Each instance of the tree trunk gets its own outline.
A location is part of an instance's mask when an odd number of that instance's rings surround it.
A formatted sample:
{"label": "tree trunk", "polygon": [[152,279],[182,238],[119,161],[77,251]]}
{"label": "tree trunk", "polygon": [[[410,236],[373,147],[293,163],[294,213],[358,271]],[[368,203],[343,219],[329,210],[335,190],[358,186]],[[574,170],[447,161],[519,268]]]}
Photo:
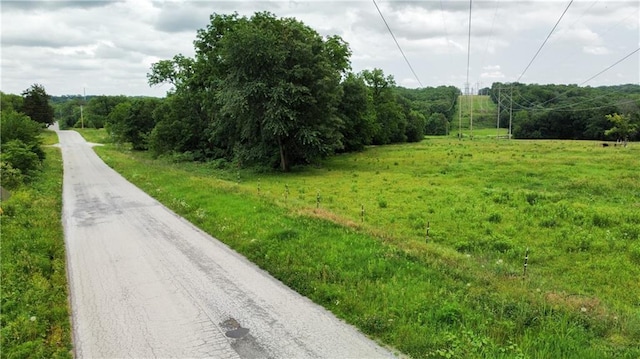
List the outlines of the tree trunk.
{"label": "tree trunk", "polygon": [[282,171],[284,172],[288,172],[289,170],[289,165],[284,147],[282,140],[279,136],[278,138],[278,142],[280,154],[280,159],[281,161],[280,166]]}

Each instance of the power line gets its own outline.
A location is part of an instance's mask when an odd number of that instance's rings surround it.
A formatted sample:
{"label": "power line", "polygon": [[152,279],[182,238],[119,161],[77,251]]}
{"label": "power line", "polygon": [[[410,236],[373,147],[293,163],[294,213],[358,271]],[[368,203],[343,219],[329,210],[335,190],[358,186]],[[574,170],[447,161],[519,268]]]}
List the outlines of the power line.
{"label": "power line", "polygon": [[582,12],[580,16],[572,23],[568,27],[568,28],[572,28],[578,21],[584,17],[584,16],[595,4],[599,2],[599,0],[596,0],[591,3],[591,4],[586,10]]}
{"label": "power line", "polygon": [[527,66],[517,79],[516,82],[520,82],[519,81],[526,72],[538,55],[552,34],[566,13],[573,2],[575,0],[571,0],[558,20],[548,35]]}
{"label": "power line", "polygon": [[383,15],[380,10],[375,0],[372,0],[376,8],[387,28],[397,46],[406,62],[411,71],[418,82],[421,88],[424,87],[418,77],[401,47]]}
{"label": "power line", "polygon": [[[531,106],[526,106],[513,100],[512,96],[506,95],[514,106],[521,110],[536,111],[572,112],[605,108],[610,106],[612,104],[589,107],[571,108],[587,103],[591,103],[604,98],[611,96],[610,92],[593,97],[590,96],[581,101],[567,104],[561,104],[555,107],[540,107],[545,103],[535,104],[528,101]],[[620,99],[619,104],[635,103],[634,99],[628,100]],[[570,89],[557,96],[556,98],[575,89]],[[518,93],[521,98],[527,100],[522,95]]]}
{"label": "power line", "polygon": [[[593,107],[584,108],[570,109],[548,109],[548,111],[561,112],[572,112],[583,111],[599,109],[612,107],[612,104],[607,104],[609,105],[605,105]],[[630,104],[635,103],[635,100],[627,100],[625,101],[618,101],[617,104],[618,105]]]}
{"label": "power line", "polygon": [[469,84],[469,79],[470,59],[470,50],[471,30],[471,24],[472,4],[472,0],[470,0],[469,3],[469,15],[468,36],[468,47],[466,77],[466,85],[468,88]]}
{"label": "power line", "polygon": [[[592,76],[588,79],[579,84],[578,86],[581,86],[586,83],[592,80],[615,66],[628,58],[637,52],[640,51],[640,48],[638,48],[633,51],[617,61],[603,70]],[[558,98],[564,95],[572,90],[573,89],[570,89],[542,103],[538,104],[538,106],[541,106]]]}
{"label": "power line", "polygon": [[[496,18],[498,13],[499,5],[499,1],[495,0],[495,9],[491,27],[490,35],[487,41],[482,59],[481,64],[479,68],[481,73],[484,66],[490,43],[493,41],[494,35],[494,27]],[[478,83],[479,81],[482,74],[478,74]]]}
{"label": "power line", "polygon": [[443,23],[443,26],[445,34],[445,38],[449,55],[450,59],[451,57],[450,44],[449,40],[447,27],[446,25],[446,21],[443,4],[442,0],[440,0],[440,6]]}
{"label": "power line", "polygon": [[[467,86],[469,86],[469,81],[470,59],[470,50],[471,30],[471,26],[472,4],[472,0],[469,0],[469,17],[468,40],[468,46],[467,67],[467,71],[466,78]],[[474,97],[470,96],[470,136],[473,140],[473,98]],[[468,95],[472,95],[469,92]]]}
{"label": "power line", "polygon": [[[614,25],[610,26],[605,30],[599,31],[598,35],[603,38],[607,34],[612,30],[628,20],[633,17],[638,17],[638,13],[632,11],[629,15],[616,22]],[[577,54],[581,53],[585,50],[581,47],[569,53],[561,59],[545,67],[548,68],[556,68],[559,63],[566,63],[569,59],[573,58]],[[608,40],[608,45],[613,45],[616,44],[612,41]],[[594,5],[592,5],[587,11]],[[572,24],[570,27],[574,25]]]}
{"label": "power line", "polygon": [[633,51],[624,57],[608,67],[601,71],[595,75],[586,80],[580,84],[578,85],[580,86],[588,82],[605,72],[613,67],[619,63],[623,61],[632,55],[640,50],[640,48],[637,48],[637,49]]}
{"label": "power line", "polygon": [[[532,108],[522,107],[522,105],[515,102],[513,104],[514,106],[518,106],[520,110],[524,110],[538,112],[573,112],[593,110],[612,107],[613,105],[611,104],[588,107],[571,108],[569,107],[581,105],[587,102],[591,102],[596,100],[596,98],[592,99],[589,99],[576,103],[561,106],[554,108]],[[637,102],[634,100],[621,100],[616,103],[618,105],[627,104],[631,104]],[[606,97],[604,96],[599,96],[599,98]]]}

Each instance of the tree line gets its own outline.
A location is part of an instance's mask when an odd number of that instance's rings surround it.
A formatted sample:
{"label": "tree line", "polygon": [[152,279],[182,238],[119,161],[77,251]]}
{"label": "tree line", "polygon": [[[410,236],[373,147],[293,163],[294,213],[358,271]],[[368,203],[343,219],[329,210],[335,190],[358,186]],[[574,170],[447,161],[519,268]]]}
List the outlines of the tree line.
{"label": "tree line", "polygon": [[524,139],[624,140],[640,140],[638,129],[640,122],[640,85],[631,84],[612,86],[590,87],[580,87],[576,85],[545,85],[513,83],[514,84],[493,83],[491,88],[483,89],[499,107],[500,127],[507,127],[511,116],[514,137]]}
{"label": "tree line", "polygon": [[151,150],[155,155],[170,155],[193,160],[218,160],[243,166],[262,166],[289,171],[293,165],[315,163],[320,159],[336,153],[362,150],[364,146],[419,141],[427,134],[445,134],[454,113],[459,90],[452,86],[414,90],[398,87],[392,76],[384,74],[381,69],[366,70],[356,73],[350,71],[350,47],[338,36],[322,37],[314,30],[293,18],[278,18],[266,11],[247,17],[213,14],[207,27],[197,32],[194,57],[186,57],[180,54],[152,65],[148,78],[150,85],[171,84],[172,88],[164,99],[111,96],[95,96],[86,101],[78,96],[56,103],[56,111],[65,127],[78,126],[78,108],[82,103],[86,120],[81,125],[106,128],[116,141],[130,143],[135,150]]}
{"label": "tree line", "polygon": [[[278,18],[267,11],[248,16],[211,14],[208,26],[198,31],[194,42],[195,54],[192,58],[179,54],[153,64],[147,76],[150,85],[171,84],[171,89],[164,98],[113,96],[64,96],[50,98],[39,84],[10,101],[21,102],[17,107],[31,119],[41,123],[52,123],[54,115],[62,128],[83,127],[106,128],[114,142],[131,144],[133,150],[147,150],[158,156],[168,156],[178,160],[215,161],[221,164],[273,168],[288,171],[295,165],[316,163],[321,159],[337,153],[363,150],[365,146],[420,141],[427,135],[446,135],[457,116],[459,89],[452,86],[412,89],[397,86],[393,77],[376,68],[355,73],[351,71],[349,45],[337,35],[324,37],[294,18]],[[491,88],[482,89],[499,107],[500,127],[507,127],[512,115],[515,138],[600,139],[638,139],[640,85],[627,85],[591,88],[572,85],[535,85],[494,83]],[[42,107],[41,101],[53,104],[53,108]]]}

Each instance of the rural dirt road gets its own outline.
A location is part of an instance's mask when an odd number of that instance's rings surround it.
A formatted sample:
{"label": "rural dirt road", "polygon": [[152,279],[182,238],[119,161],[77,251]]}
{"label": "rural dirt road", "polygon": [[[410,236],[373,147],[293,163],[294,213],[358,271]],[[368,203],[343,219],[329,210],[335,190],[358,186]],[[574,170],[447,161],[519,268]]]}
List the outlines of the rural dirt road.
{"label": "rural dirt road", "polygon": [[364,358],[393,357],[393,353],[379,346],[317,305],[293,291],[223,244],[201,231],[154,200],[111,169],[95,154],[90,145],[76,131],[57,131],[64,160],[63,209],[72,313],[74,347],[76,358],[202,358]]}

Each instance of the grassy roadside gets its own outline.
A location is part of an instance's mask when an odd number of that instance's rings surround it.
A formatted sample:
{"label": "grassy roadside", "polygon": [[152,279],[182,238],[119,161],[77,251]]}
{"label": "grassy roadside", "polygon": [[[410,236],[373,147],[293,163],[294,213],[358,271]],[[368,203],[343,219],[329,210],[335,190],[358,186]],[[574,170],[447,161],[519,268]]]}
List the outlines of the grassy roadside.
{"label": "grassy roadside", "polygon": [[[294,289],[321,304],[370,335],[414,357],[475,357],[508,358],[520,357],[633,358],[640,357],[640,290],[637,285],[640,256],[637,202],[640,195],[635,167],[638,161],[635,152],[596,152],[594,144],[565,142],[463,142],[443,139],[408,145],[373,148],[362,153],[335,157],[319,167],[282,176],[218,170],[210,164],[174,164],[150,158],[143,153],[120,152],[108,146],[95,149],[105,161],[134,183],[206,231],[216,236]],[[526,247],[532,247],[529,278],[521,280],[522,258]],[[432,227],[428,244],[424,240],[425,219],[430,218]],[[99,130],[86,138],[100,143]],[[361,203],[366,207],[365,222],[360,219]],[[315,208],[317,193],[321,193],[321,208]]]}
{"label": "grassy roadside", "polygon": [[[41,174],[36,181],[15,191],[10,199],[2,203],[1,228],[1,306],[0,325],[2,358],[71,358],[71,340],[65,264],[65,255],[63,231],[61,221],[62,161],[59,149],[48,147],[44,149],[46,155]],[[43,135],[45,144],[53,144],[57,142],[56,133],[46,131]]]}

